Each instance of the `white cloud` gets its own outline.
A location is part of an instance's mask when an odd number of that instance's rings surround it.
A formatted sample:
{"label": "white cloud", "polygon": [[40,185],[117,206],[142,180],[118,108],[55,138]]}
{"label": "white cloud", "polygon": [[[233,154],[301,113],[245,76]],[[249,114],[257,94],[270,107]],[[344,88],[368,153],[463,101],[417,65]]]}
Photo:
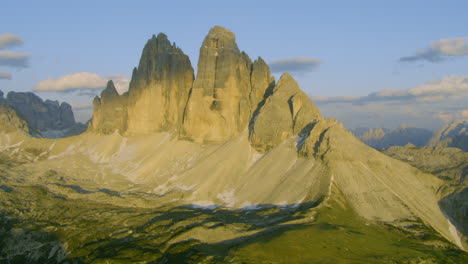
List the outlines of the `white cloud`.
{"label": "white cloud", "polygon": [[358,96],[341,96],[329,97],[325,97],[311,96],[312,100],[315,102],[325,102],[329,103],[334,102],[352,102],[362,97]]}
{"label": "white cloud", "polygon": [[7,47],[20,46],[24,43],[24,40],[20,37],[19,36],[7,33],[8,34],[4,34],[0,35],[0,49],[7,48]]}
{"label": "white cloud", "polygon": [[449,76],[439,80],[430,81],[424,84],[414,88],[403,90],[391,89],[383,90],[364,96],[326,97],[312,97],[312,99],[326,116],[334,117],[342,121],[349,127],[354,127],[361,126],[394,128],[403,123],[412,124],[416,126],[434,129],[443,124],[456,119],[466,118],[468,114],[467,106],[468,96],[468,76]]}
{"label": "white cloud", "polygon": [[408,94],[415,96],[419,100],[431,101],[443,99],[456,96],[468,96],[468,76],[450,76],[436,81],[431,81],[424,85],[408,90]]}
{"label": "white cloud", "polygon": [[0,79],[4,79],[11,80],[12,78],[12,77],[11,73],[5,72],[0,72]]}
{"label": "white cloud", "polygon": [[109,80],[113,80],[114,85],[116,89],[119,94],[123,94],[124,92],[128,91],[129,87],[130,79],[127,77],[123,75],[114,74],[116,75],[110,75],[105,77],[109,79]]}
{"label": "white cloud", "polygon": [[428,48],[423,50],[417,50],[415,55],[400,58],[400,62],[414,62],[424,60],[431,62],[439,62],[451,57],[468,55],[468,37],[464,37],[460,38],[441,39],[434,42],[430,44]]}
{"label": "white cloud", "polygon": [[458,38],[442,39],[432,43],[430,46],[430,49],[441,54],[451,56],[463,55],[467,55],[468,53],[468,37],[464,37],[462,38]]}
{"label": "white cloud", "polygon": [[[94,90],[99,91],[103,89],[107,85],[108,80],[112,79],[116,88],[119,93],[122,93],[128,90],[129,80],[126,76],[121,75],[117,75],[103,76],[93,73],[85,72],[80,72],[78,73],[70,74],[57,79],[50,78],[46,80],[39,82],[32,90],[36,92],[56,92],[89,91]],[[95,93],[89,92],[84,95],[93,94]]]}
{"label": "white cloud", "polygon": [[412,101],[439,101],[452,98],[468,96],[468,76],[458,76],[452,75],[439,80],[428,81],[427,83],[417,87],[405,90],[391,89],[387,89],[372,93],[366,96],[348,96],[326,97],[312,97],[316,102],[331,103],[339,102],[341,103],[366,104],[379,101],[397,102]]}
{"label": "white cloud", "polygon": [[11,67],[24,68],[28,67],[29,58],[29,54],[27,53],[22,52],[4,51],[0,51],[0,66],[7,66]]}
{"label": "white cloud", "polygon": [[294,58],[290,58],[271,61],[269,64],[271,71],[274,73],[292,72],[301,73],[309,72],[314,70],[322,63],[321,60],[315,58],[301,57]]}
{"label": "white cloud", "polygon": [[81,110],[85,110],[92,109],[93,107],[93,105],[89,103],[85,104],[79,104],[71,103],[71,105],[74,111]]}

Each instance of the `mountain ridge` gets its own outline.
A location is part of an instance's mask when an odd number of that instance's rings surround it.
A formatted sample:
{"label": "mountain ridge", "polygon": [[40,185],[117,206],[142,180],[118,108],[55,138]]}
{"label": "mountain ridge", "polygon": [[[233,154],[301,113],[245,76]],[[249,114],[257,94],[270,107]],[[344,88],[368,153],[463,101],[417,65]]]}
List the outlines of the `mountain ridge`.
{"label": "mountain ridge", "polygon": [[[87,132],[76,137],[53,140],[32,138],[17,132],[0,134],[0,147],[8,158],[21,161],[18,181],[6,179],[4,185],[12,189],[39,186],[49,196],[82,203],[102,204],[135,209],[174,208],[187,211],[187,208],[216,212],[225,210],[243,219],[256,210],[269,210],[302,214],[284,225],[296,225],[313,223],[315,214],[329,210],[350,209],[352,217],[361,223],[382,223],[408,230],[414,225],[422,225],[442,236],[436,242],[450,243],[467,250],[467,239],[440,210],[437,191],[443,184],[442,180],[383,154],[361,142],[332,117],[326,120],[288,72],[275,83],[267,66],[261,58],[252,63],[248,56],[238,49],[233,32],[220,27],[210,29],[200,49],[199,72],[195,78],[185,55],[162,34],[149,40],[142,54],[142,65],[135,69],[128,94],[118,95],[111,80],[94,103],[93,120]],[[218,224],[211,226],[198,225],[180,237],[174,234],[164,240],[174,243],[165,247],[164,251],[185,241],[223,241],[239,239],[247,232],[258,232],[244,227],[244,221],[231,223],[228,219],[220,229]],[[7,205],[20,192],[5,193]],[[274,219],[258,218],[261,223],[276,223]],[[146,116],[133,118],[146,109]],[[80,246],[75,243],[71,249],[79,251]],[[224,235],[212,237],[213,232],[220,232]],[[155,219],[148,226],[159,224]],[[129,231],[138,232],[139,227]]]}
{"label": "mountain ridge", "polygon": [[59,102],[46,99],[45,101],[37,95],[31,92],[14,92],[12,91],[7,94],[6,98],[3,98],[3,92],[0,93],[0,102],[13,109],[19,117],[27,123],[28,127],[28,132],[33,136],[52,138],[64,137],[76,135],[82,133],[87,129],[86,125],[76,122],[71,105],[66,102],[59,103]]}

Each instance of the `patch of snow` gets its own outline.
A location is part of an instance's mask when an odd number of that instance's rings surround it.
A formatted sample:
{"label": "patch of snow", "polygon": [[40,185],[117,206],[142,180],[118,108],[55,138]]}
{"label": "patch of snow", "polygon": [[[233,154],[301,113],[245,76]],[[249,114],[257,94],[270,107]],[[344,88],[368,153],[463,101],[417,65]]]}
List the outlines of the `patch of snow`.
{"label": "patch of snow", "polygon": [[251,165],[253,165],[255,163],[265,155],[258,152],[253,149],[252,149],[253,151],[251,161]]}
{"label": "patch of snow", "polygon": [[225,203],[227,207],[232,207],[238,199],[234,196],[234,191],[233,189],[224,192],[217,195],[217,198],[224,202]]}
{"label": "patch of snow", "polygon": [[56,144],[55,140],[51,145],[47,151],[48,152],[52,151],[53,147],[54,148]]}
{"label": "patch of snow", "polygon": [[152,190],[152,194],[153,193],[161,195],[169,191],[169,188],[166,183],[161,185],[160,185]]}
{"label": "patch of snow", "polygon": [[461,239],[458,234],[458,232],[455,226],[451,223],[449,219],[447,219],[449,226],[449,230],[453,238],[456,245],[463,249],[463,245],[462,244]]}
{"label": "patch of snow", "polygon": [[75,148],[75,145],[73,144],[71,144],[65,151],[56,155],[50,156],[48,157],[48,161],[49,160],[62,157],[69,155],[70,154],[71,154],[75,153],[71,151]]}
{"label": "patch of snow", "polygon": [[185,191],[189,191],[193,189],[193,188],[197,186],[197,184],[194,184],[190,186],[186,185],[176,185],[175,187],[181,190]]}
{"label": "patch of snow", "polygon": [[217,208],[221,206],[220,205],[216,205],[213,203],[209,201],[198,201],[193,203],[189,206],[195,209],[207,209],[212,210]]}
{"label": "patch of snow", "polygon": [[3,148],[2,151],[10,148],[15,148],[21,146],[24,141],[23,139],[22,141],[21,141],[17,143],[12,145],[8,145]]}

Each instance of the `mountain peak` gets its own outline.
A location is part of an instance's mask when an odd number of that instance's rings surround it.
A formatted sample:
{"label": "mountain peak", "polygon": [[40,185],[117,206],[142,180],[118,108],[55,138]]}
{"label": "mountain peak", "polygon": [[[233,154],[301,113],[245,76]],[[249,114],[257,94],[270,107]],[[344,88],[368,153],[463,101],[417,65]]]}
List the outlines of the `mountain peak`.
{"label": "mountain peak", "polygon": [[109,80],[107,83],[106,87],[101,93],[101,97],[105,97],[109,98],[114,97],[119,95],[112,80]]}
{"label": "mountain peak", "polygon": [[290,74],[286,73],[281,76],[277,84],[274,88],[272,94],[265,98],[255,117],[254,116],[250,128],[250,139],[254,147],[261,152],[265,152],[275,147],[288,138],[297,135],[306,130],[312,124],[323,119],[318,109],[313,104],[309,97],[300,89],[297,83]]}
{"label": "mountain peak", "polygon": [[212,37],[216,36],[220,37],[233,38],[235,39],[235,34],[231,31],[228,29],[218,25],[216,25],[209,30],[208,36]]}

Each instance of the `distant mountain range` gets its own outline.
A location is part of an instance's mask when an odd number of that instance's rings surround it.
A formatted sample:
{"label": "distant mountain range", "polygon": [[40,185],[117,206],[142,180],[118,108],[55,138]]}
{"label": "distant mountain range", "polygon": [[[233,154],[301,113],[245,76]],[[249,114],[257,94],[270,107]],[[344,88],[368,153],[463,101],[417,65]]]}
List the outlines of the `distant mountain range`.
{"label": "distant mountain range", "polygon": [[454,147],[459,148],[468,153],[468,120],[456,120],[439,130],[434,133],[434,135],[428,144],[429,147]]}
{"label": "distant mountain range", "polygon": [[16,115],[26,122],[28,127],[27,132],[33,136],[49,138],[58,138],[76,135],[83,133],[86,130],[87,126],[81,123],[76,123],[72,109],[72,108],[68,103],[48,100],[43,101],[39,96],[31,92],[9,92],[5,99],[3,94],[0,90],[0,103],[2,103],[4,108],[9,107],[15,111]]}
{"label": "distant mountain range", "polygon": [[367,128],[358,128],[350,130],[354,135],[370,146],[377,149],[386,149],[393,146],[403,146],[410,144],[418,147],[422,147],[426,146],[434,148],[437,147],[454,147],[459,148],[465,151],[468,151],[468,120],[456,120],[435,132],[425,129],[406,126],[402,126],[394,130],[391,130],[383,128],[375,128],[371,129]]}

